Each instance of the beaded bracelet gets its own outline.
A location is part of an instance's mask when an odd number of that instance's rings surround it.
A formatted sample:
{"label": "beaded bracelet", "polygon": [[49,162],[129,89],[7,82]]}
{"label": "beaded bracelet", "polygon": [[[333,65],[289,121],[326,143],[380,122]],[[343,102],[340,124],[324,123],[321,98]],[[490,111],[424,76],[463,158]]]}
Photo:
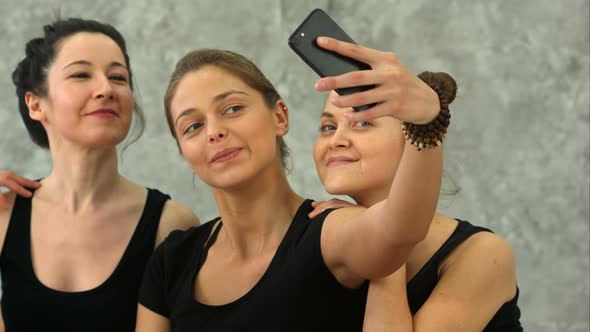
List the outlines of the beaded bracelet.
{"label": "beaded bracelet", "polygon": [[448,106],[448,99],[446,94],[440,87],[428,84],[437,94],[439,98],[440,107],[440,111],[436,118],[429,123],[420,125],[404,122],[402,122],[402,129],[405,135],[405,138],[420,151],[423,149],[432,149],[438,146],[440,146],[446,137],[447,129],[449,127],[451,115]]}

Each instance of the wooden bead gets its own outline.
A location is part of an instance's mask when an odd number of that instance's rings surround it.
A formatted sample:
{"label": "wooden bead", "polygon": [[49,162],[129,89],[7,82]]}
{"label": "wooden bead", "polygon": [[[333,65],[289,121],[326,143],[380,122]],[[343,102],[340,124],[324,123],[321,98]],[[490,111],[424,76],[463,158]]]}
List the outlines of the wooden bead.
{"label": "wooden bead", "polygon": [[410,123],[402,122],[402,130],[406,139],[410,144],[415,146],[419,151],[423,149],[432,149],[440,146],[446,137],[447,129],[450,123],[451,114],[448,107],[449,106],[447,93],[440,87],[434,84],[428,85],[438,94],[440,108],[439,112],[434,120],[429,123],[422,125],[418,125]]}

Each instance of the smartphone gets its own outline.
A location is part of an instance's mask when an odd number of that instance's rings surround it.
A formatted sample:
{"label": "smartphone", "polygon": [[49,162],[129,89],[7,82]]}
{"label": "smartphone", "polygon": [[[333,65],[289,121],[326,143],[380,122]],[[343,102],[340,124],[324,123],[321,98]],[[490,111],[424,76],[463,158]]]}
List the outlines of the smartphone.
{"label": "smartphone", "polygon": [[[334,52],[323,49],[317,45],[316,40],[318,36],[325,36],[346,42],[356,44],[322,9],[314,9],[296,29],[289,38],[288,43],[291,48],[321,77],[340,75],[352,71],[367,70],[372,68],[368,64],[343,56]],[[345,95],[368,90],[375,87],[373,84],[368,86],[364,86],[336,89],[336,92],[340,95]],[[376,104],[371,104],[352,108],[356,111],[366,110]]]}

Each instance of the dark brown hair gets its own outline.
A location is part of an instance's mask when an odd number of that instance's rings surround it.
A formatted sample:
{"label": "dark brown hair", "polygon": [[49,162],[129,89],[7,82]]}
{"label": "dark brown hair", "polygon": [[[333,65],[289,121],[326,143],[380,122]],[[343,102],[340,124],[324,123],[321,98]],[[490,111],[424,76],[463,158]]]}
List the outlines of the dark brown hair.
{"label": "dark brown hair", "polygon": [[[43,27],[44,36],[32,39],[25,45],[25,57],[21,60],[12,73],[12,80],[16,88],[19,111],[30,136],[34,143],[43,148],[49,148],[47,133],[41,122],[34,120],[29,116],[29,110],[25,100],[26,93],[30,92],[42,97],[46,96],[48,91],[47,80],[47,72],[59,50],[59,43],[65,39],[77,33],[83,32],[98,33],[108,36],[118,45],[124,57],[129,74],[129,85],[133,91],[133,76],[130,64],[125,41],[122,35],[111,25],[92,20],[77,18],[69,18],[67,19],[59,19],[54,22]],[[136,102],[133,108],[136,114],[138,133],[131,139],[130,144],[136,141],[141,135],[144,129],[145,121],[142,110]]]}
{"label": "dark brown hair", "polygon": [[[266,105],[272,109],[281,98],[281,97],[273,85],[253,62],[241,55],[230,51],[214,49],[198,49],[188,53],[178,62],[172,75],[164,97],[164,104],[166,117],[171,134],[178,142],[171,116],[171,103],[180,82],[187,74],[198,70],[208,65],[216,66],[236,76],[252,88],[261,93]],[[284,168],[286,167],[286,159],[289,154],[288,148],[282,137],[278,138],[281,161]]]}
{"label": "dark brown hair", "polygon": [[447,100],[449,104],[455,99],[457,91],[457,86],[456,82],[452,76],[444,72],[436,72],[424,71],[417,76],[428,85],[432,85],[440,87],[447,95]]}

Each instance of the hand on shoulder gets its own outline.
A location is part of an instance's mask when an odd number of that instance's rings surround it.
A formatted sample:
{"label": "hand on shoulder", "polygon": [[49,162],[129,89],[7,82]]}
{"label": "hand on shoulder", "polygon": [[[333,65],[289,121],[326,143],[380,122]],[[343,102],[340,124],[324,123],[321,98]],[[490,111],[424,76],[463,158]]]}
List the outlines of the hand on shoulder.
{"label": "hand on shoulder", "polygon": [[[35,189],[40,187],[42,183],[35,181],[31,180],[18,175],[12,172],[4,170],[0,170],[0,210],[5,209],[12,206],[8,200],[8,194],[13,193],[19,194],[24,197],[29,197],[33,194],[25,188],[33,188]],[[8,193],[4,192],[7,188]]]}
{"label": "hand on shoulder", "polygon": [[326,201],[319,201],[311,203],[314,210],[308,214],[309,218],[313,219],[318,215],[322,213],[327,209],[337,209],[345,207],[354,207],[359,205],[346,201],[339,199],[333,198]]}

